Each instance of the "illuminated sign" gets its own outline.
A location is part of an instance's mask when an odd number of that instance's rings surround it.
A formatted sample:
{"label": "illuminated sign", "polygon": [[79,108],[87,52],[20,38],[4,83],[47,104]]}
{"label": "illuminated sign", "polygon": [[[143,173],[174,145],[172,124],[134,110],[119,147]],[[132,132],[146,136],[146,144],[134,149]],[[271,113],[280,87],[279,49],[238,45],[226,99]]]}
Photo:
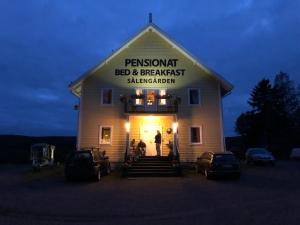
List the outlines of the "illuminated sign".
{"label": "illuminated sign", "polygon": [[185,75],[185,69],[178,69],[177,67],[178,59],[152,59],[148,58],[144,59],[130,58],[126,58],[124,61],[125,68],[119,69],[115,69],[115,76],[128,76],[127,83],[134,84],[139,84],[143,83],[148,84],[176,84],[176,77],[181,77]]}

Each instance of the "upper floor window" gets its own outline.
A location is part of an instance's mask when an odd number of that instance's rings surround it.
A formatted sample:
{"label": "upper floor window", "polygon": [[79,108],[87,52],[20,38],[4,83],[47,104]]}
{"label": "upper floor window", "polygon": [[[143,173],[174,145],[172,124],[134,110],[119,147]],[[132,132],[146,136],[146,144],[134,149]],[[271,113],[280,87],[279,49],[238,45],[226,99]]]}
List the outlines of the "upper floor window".
{"label": "upper floor window", "polygon": [[141,89],[137,89],[135,90],[136,94],[135,104],[138,105],[143,105],[143,90]]}
{"label": "upper floor window", "polygon": [[[166,90],[164,89],[160,89],[159,91],[159,95],[161,98],[159,100],[159,105],[166,105],[166,97],[165,99],[166,95]],[[162,98],[163,97],[165,98]]]}
{"label": "upper floor window", "polygon": [[113,101],[113,90],[110,88],[103,88],[101,91],[101,103],[105,105],[111,105]]}
{"label": "upper floor window", "polygon": [[161,105],[165,105],[167,104],[166,95],[166,90],[164,89],[143,89],[137,88],[139,89],[135,89],[134,101],[135,105],[144,105],[144,101],[146,104],[146,106],[155,106],[156,104]]}
{"label": "upper floor window", "polygon": [[200,103],[200,89],[198,88],[191,88],[189,89],[188,90],[188,96],[189,104],[192,105],[199,105]]}

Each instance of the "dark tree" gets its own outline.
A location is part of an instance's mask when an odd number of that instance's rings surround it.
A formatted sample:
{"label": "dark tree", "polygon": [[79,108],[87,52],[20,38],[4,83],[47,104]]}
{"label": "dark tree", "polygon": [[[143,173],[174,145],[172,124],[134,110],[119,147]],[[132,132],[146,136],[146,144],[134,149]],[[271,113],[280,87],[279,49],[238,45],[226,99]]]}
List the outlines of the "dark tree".
{"label": "dark tree", "polygon": [[288,74],[281,72],[275,76],[273,90],[274,88],[274,105],[277,111],[279,109],[279,113],[288,117],[289,117],[294,114],[298,107],[298,103],[297,92],[295,88],[294,82],[290,80]]}
{"label": "dark tree", "polygon": [[273,90],[271,85],[269,79],[263,79],[255,86],[250,95],[251,95],[250,100],[249,98],[248,104],[252,107],[254,112],[258,113],[263,112],[270,109],[272,107],[273,95]]}
{"label": "dark tree", "polygon": [[287,150],[295,145],[298,139],[300,130],[300,110],[299,97],[300,89],[295,89],[294,84],[286,73],[281,72],[275,76],[273,87],[269,79],[263,79],[256,85],[252,91],[248,102],[252,109],[245,113],[243,113],[237,118],[235,131],[243,137],[246,146],[261,146],[266,147],[273,151],[276,154],[280,156],[287,154]]}
{"label": "dark tree", "polygon": [[263,79],[255,86],[250,95],[251,96],[248,102],[252,109],[252,110],[245,113],[241,114],[237,120],[236,125],[236,131],[243,136],[247,146],[268,146],[270,137],[271,123],[270,119],[272,115],[273,90],[269,80],[267,79]]}

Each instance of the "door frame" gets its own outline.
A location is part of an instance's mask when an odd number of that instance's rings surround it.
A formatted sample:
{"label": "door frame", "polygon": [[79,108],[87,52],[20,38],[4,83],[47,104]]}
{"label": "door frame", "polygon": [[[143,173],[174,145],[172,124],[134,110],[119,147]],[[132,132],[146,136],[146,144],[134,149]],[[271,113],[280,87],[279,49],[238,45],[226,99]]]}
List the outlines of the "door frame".
{"label": "door frame", "polygon": [[[152,125],[146,124],[141,124],[139,128],[140,132],[139,139],[142,139],[145,143],[145,139],[143,138],[142,137],[142,129],[143,131],[145,127],[155,127],[154,130],[155,130],[155,134],[153,137],[153,143],[154,141],[155,135],[156,135],[156,131],[159,130],[162,136],[162,133],[163,129],[161,124],[155,125],[157,124]],[[161,144],[160,151],[160,155],[162,155],[162,152],[163,144]],[[156,154],[156,149],[155,142],[154,144],[154,150]],[[147,147],[146,145],[146,157],[147,155],[147,151],[148,153]]]}

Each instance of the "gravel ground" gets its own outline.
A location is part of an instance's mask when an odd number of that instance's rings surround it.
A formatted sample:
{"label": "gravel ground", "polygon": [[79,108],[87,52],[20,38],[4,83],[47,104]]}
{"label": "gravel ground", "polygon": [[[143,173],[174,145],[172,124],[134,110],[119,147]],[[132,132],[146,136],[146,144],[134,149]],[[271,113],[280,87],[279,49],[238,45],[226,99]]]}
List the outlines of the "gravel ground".
{"label": "gravel ground", "polygon": [[61,170],[45,171],[34,175],[27,166],[0,166],[0,224],[28,225],[33,224],[107,224],[157,224],[161,225],[168,224],[185,224],[236,225],[258,224],[279,225],[300,225],[300,162],[285,162],[281,161],[274,167],[244,167],[241,180],[207,180],[201,175],[190,173],[181,178],[141,178],[131,179],[121,178],[117,174],[105,177],[98,183],[89,182],[67,183],[63,179]]}

